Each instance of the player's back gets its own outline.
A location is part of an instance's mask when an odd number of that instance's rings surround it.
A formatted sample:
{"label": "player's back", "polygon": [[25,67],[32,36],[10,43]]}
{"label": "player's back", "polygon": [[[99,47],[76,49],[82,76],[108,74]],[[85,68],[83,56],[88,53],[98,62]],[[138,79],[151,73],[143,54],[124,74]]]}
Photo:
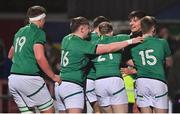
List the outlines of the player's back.
{"label": "player's back", "polygon": [[61,55],[61,67],[60,74],[63,80],[65,80],[72,81],[77,83],[82,84],[82,83],[84,79],[85,78],[83,74],[82,69],[83,68],[86,66],[88,61],[87,60],[86,54],[93,54],[95,53],[96,45],[84,40],[77,36],[72,34],[65,36],[64,38],[61,45],[61,50],[62,48]]}
{"label": "player's back", "polygon": [[139,79],[139,77],[145,77],[157,79],[164,81],[165,81],[164,70],[164,66],[165,58],[170,55],[170,52],[169,47],[166,41],[165,40],[150,36],[148,37],[146,37],[143,43],[131,49],[132,57],[138,72],[137,74]]}
{"label": "player's back", "polygon": [[24,27],[23,27],[15,34],[13,43],[14,49],[14,55],[12,60],[13,62],[11,69],[11,73],[27,74],[30,75],[40,75],[41,73],[36,61],[33,49],[34,44],[38,43],[43,44],[46,42],[45,37],[45,33],[34,24],[30,23],[32,24],[29,24]]}
{"label": "player's back", "polygon": [[[119,68],[120,63],[121,59],[121,55],[120,51],[116,51],[118,52],[103,54],[98,56],[93,60],[95,65],[96,71],[96,76],[97,80],[99,78],[113,76],[117,76],[121,75]],[[101,37],[98,43],[101,44],[109,44],[109,43],[121,41],[126,40],[126,38],[130,38],[129,37],[121,35],[117,36],[101,36]]]}

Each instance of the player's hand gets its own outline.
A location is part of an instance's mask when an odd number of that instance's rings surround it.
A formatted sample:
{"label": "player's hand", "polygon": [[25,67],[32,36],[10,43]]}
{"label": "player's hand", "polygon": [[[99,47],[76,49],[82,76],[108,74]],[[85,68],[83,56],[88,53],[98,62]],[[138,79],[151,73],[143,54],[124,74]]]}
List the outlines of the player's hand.
{"label": "player's hand", "polygon": [[124,74],[129,74],[127,75],[132,74],[136,74],[138,72],[134,69],[125,68],[121,68],[121,73]]}
{"label": "player's hand", "polygon": [[142,37],[137,37],[132,39],[132,44],[140,43],[144,41],[144,38]]}
{"label": "player's hand", "polygon": [[62,81],[60,77],[60,76],[55,74],[53,78],[52,79],[52,80],[60,85]]}

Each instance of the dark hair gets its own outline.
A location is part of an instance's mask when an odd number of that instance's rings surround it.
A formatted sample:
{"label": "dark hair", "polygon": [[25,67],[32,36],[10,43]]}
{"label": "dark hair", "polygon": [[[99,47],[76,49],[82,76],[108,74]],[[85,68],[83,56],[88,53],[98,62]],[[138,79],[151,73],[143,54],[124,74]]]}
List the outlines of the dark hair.
{"label": "dark hair", "polygon": [[113,31],[113,28],[111,23],[107,22],[102,22],[99,26],[99,31],[101,35],[104,35],[109,33]]}
{"label": "dark hair", "polygon": [[80,17],[82,16],[71,19],[70,26],[71,32],[75,32],[81,25],[89,25],[89,23],[88,19],[87,19],[84,17]]}
{"label": "dark hair", "polygon": [[93,28],[99,27],[98,26],[99,24],[103,22],[110,22],[109,19],[105,18],[107,17],[101,16],[96,17],[93,21]]}
{"label": "dark hair", "polygon": [[136,18],[140,19],[146,16],[146,13],[140,10],[135,10],[137,11],[133,11],[129,14],[128,18],[131,19],[135,17],[138,17]]}
{"label": "dark hair", "polygon": [[148,32],[149,32],[149,30],[153,27],[157,28],[156,27],[156,25],[157,23],[154,17],[150,16],[146,16],[142,18],[140,22],[141,26],[142,33],[144,34]]}
{"label": "dark hair", "polygon": [[29,8],[28,7],[27,16],[28,18],[32,18],[40,15],[44,13],[46,14],[46,9],[44,7],[40,6],[33,6]]}

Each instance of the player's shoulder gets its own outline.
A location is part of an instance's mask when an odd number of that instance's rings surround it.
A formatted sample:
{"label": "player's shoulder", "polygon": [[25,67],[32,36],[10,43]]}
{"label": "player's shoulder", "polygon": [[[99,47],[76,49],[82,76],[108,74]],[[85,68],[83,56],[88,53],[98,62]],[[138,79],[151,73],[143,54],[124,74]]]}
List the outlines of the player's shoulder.
{"label": "player's shoulder", "polygon": [[90,36],[94,37],[95,35],[95,37],[99,35],[95,32],[91,32],[90,35]]}
{"label": "player's shoulder", "polygon": [[18,29],[18,30],[15,35],[17,37],[21,36],[22,34],[23,32],[23,34],[28,32],[25,32],[27,28],[27,24],[26,26],[24,26]]}
{"label": "player's shoulder", "polygon": [[28,28],[27,24],[26,26],[24,26],[20,28],[18,28],[20,29],[16,32],[19,33],[27,29]]}
{"label": "player's shoulder", "polygon": [[73,35],[71,34],[69,34],[65,36],[64,39],[71,39]]}
{"label": "player's shoulder", "polygon": [[120,41],[122,41],[130,39],[130,35],[126,34],[117,34],[119,35],[115,35],[114,38]]}
{"label": "player's shoulder", "polygon": [[64,37],[62,41],[63,42],[68,41],[66,40],[71,40],[72,36],[72,34],[69,34],[65,36]]}
{"label": "player's shoulder", "polygon": [[42,29],[38,28],[36,30],[36,34],[45,35],[45,33]]}
{"label": "player's shoulder", "polygon": [[163,38],[161,38],[157,36],[155,36],[154,39],[155,40],[160,43],[167,43],[167,40]]}
{"label": "player's shoulder", "polygon": [[62,42],[66,42],[77,43],[81,42],[83,39],[82,39],[77,36],[72,34],[69,34],[64,37]]}
{"label": "player's shoulder", "polygon": [[94,41],[92,40],[97,40],[99,37],[97,33],[95,32],[91,32],[90,35],[91,40]]}
{"label": "player's shoulder", "polygon": [[118,34],[114,36],[117,37],[128,37],[129,39],[130,35],[126,34]]}

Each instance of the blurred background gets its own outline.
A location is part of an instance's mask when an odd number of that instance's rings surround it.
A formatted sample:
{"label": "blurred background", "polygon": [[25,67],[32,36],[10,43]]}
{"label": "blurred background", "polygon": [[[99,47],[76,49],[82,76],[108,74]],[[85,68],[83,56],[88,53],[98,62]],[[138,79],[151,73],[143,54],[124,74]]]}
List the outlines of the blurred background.
{"label": "blurred background", "polygon": [[[58,73],[60,67],[58,63],[60,62],[60,44],[64,36],[70,33],[69,24],[69,20],[74,17],[79,16],[83,16],[91,21],[97,16],[102,15],[110,19],[113,24],[115,34],[122,33],[130,33],[128,22],[128,15],[131,11],[136,10],[141,10],[145,12],[150,15],[154,16],[158,20],[159,26],[158,35],[162,37],[167,39],[171,49],[173,55],[178,55],[175,53],[179,52],[180,28],[180,0],[50,0],[1,0],[0,3],[0,112],[19,112],[15,104],[12,100],[11,96],[8,95],[7,79],[8,77],[11,64],[11,61],[7,59],[7,54],[10,47],[12,45],[13,37],[17,30],[25,24],[26,12],[29,7],[35,5],[40,5],[46,8],[47,12],[47,21],[44,28],[47,37],[46,54],[50,64],[53,68],[54,72]],[[169,94],[172,102],[177,104],[177,107],[180,102],[180,88],[179,81],[180,83],[180,78],[178,78],[180,71],[180,67],[176,67],[174,76],[168,76],[167,79],[171,81],[169,81]],[[47,80],[50,90],[53,94],[53,88],[51,83]],[[180,60],[177,56],[175,61],[177,64]]]}

